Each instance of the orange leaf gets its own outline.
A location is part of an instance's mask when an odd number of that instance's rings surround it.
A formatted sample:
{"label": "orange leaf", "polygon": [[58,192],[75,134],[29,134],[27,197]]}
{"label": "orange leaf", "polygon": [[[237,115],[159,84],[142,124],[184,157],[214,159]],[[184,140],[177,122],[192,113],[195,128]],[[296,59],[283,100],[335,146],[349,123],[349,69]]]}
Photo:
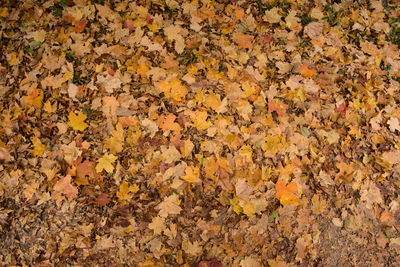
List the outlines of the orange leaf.
{"label": "orange leaf", "polygon": [[253,44],[254,38],[252,35],[249,35],[241,33],[234,33],[233,36],[234,41],[237,43],[239,48],[246,48],[251,49],[253,48]]}
{"label": "orange leaf", "polygon": [[294,182],[292,182],[287,185],[286,184],[283,180],[279,180],[276,185],[275,187],[276,191],[276,193],[275,197],[279,199],[282,205],[291,204],[297,203],[299,201],[298,197],[294,194],[297,190],[297,184]]}
{"label": "orange leaf", "polygon": [[383,211],[380,217],[380,221],[382,222],[385,222],[389,220],[391,216],[389,212],[388,211],[384,211],[384,213]]}
{"label": "orange leaf", "polygon": [[130,116],[126,117],[120,117],[119,116],[118,121],[124,128],[128,126],[136,126],[138,122],[138,120],[136,116]]}
{"label": "orange leaf", "polygon": [[96,172],[95,167],[95,162],[91,162],[87,160],[86,160],[82,162],[82,157],[80,157],[76,160],[72,161],[72,164],[75,165],[76,169],[76,177],[75,182],[79,185],[88,185],[89,183],[89,179],[97,179],[101,176]]}
{"label": "orange leaf", "polygon": [[300,73],[301,74],[306,77],[308,78],[312,78],[316,73],[317,72],[313,69],[309,69],[307,64],[304,64],[301,66]]}
{"label": "orange leaf", "polygon": [[41,108],[42,104],[43,96],[43,91],[41,90],[35,89],[28,95],[24,97],[24,100],[29,104],[36,108]]}
{"label": "orange leaf", "polygon": [[185,96],[188,94],[188,90],[185,85],[183,85],[179,79],[175,77],[170,80],[172,81],[165,80],[161,81],[158,87],[160,91],[164,93],[167,98],[171,98],[177,102],[185,100]]}
{"label": "orange leaf", "polygon": [[78,194],[78,189],[74,186],[71,183],[71,176],[69,175],[67,175],[56,183],[54,187],[54,191],[60,194],[64,194],[67,198],[69,202],[70,201],[74,199]]}
{"label": "orange leaf", "polygon": [[72,30],[75,32],[79,33],[83,32],[86,26],[88,21],[87,20],[86,18],[82,18],[81,20],[77,21],[74,22],[75,26]]}
{"label": "orange leaf", "polygon": [[270,100],[268,103],[268,112],[272,113],[273,112],[275,111],[279,116],[282,116],[286,114],[286,110],[288,107],[288,105],[282,103],[275,99],[274,100]]}

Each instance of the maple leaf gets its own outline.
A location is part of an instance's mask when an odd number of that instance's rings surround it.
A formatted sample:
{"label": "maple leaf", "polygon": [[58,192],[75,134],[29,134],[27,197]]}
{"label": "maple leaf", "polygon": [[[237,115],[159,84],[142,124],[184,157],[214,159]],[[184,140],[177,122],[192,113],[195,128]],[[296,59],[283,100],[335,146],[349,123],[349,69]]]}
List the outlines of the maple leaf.
{"label": "maple leaf", "polygon": [[117,157],[115,155],[111,154],[104,154],[99,160],[98,158],[98,163],[95,168],[97,173],[100,173],[102,170],[106,170],[108,173],[112,173],[114,170],[114,168],[113,164],[117,159]]}
{"label": "maple leaf", "polygon": [[275,111],[279,116],[282,116],[286,114],[286,110],[288,107],[288,105],[282,103],[278,100],[277,99],[273,99],[268,102],[268,112],[272,113],[273,112]]}
{"label": "maple leaf", "polygon": [[185,176],[184,174],[181,178],[186,181],[190,183],[194,183],[199,181],[200,180],[199,175],[200,177],[200,171],[199,167],[195,167],[188,166],[185,170]]}
{"label": "maple leaf", "polygon": [[261,267],[260,260],[258,260],[250,256],[245,257],[242,261],[241,259],[240,266],[241,267]]}
{"label": "maple leaf", "polygon": [[292,182],[287,185],[286,184],[283,180],[279,180],[276,184],[275,189],[276,189],[276,193],[275,197],[279,199],[281,204],[284,205],[297,203],[300,199],[295,195],[294,194],[297,190],[297,184],[294,182]]}
{"label": "maple leaf", "polygon": [[196,111],[191,118],[196,128],[201,131],[203,130],[207,130],[212,124],[211,122],[207,121],[208,114],[207,111]]}
{"label": "maple leaf", "polygon": [[148,225],[149,229],[153,230],[155,235],[158,235],[162,233],[166,228],[165,223],[165,219],[158,216],[152,218],[152,222]]}
{"label": "maple leaf", "polygon": [[233,36],[234,41],[238,44],[239,48],[246,48],[251,49],[253,48],[253,44],[254,36],[250,35],[248,35],[238,32],[240,33],[234,33]]}
{"label": "maple leaf", "polygon": [[95,4],[95,6],[98,11],[98,16],[105,18],[111,21],[114,16],[114,12],[108,6],[97,4]]}
{"label": "maple leaf", "polygon": [[164,80],[160,82],[158,87],[160,91],[164,93],[167,98],[171,98],[176,101],[179,102],[179,101],[183,101],[188,92],[188,89],[181,82],[178,78],[174,77],[169,81],[168,80]]}
{"label": "maple leaf", "polygon": [[320,196],[316,194],[315,194],[312,199],[313,207],[312,205],[312,210],[315,215],[317,215],[322,214],[325,210],[327,206],[326,200],[322,199],[320,199]]}
{"label": "maple leaf", "polygon": [[71,111],[70,112],[68,118],[69,120],[67,124],[75,130],[78,131],[83,131],[89,126],[83,121],[87,118],[86,114],[85,114],[81,112],[77,115]]}
{"label": "maple leaf", "polygon": [[185,42],[184,39],[179,33],[182,29],[180,26],[176,25],[171,25],[169,26],[164,28],[164,32],[168,39],[170,40],[174,40],[175,42],[175,49],[177,53],[181,54],[184,50],[185,46]]}
{"label": "maple leaf", "polygon": [[72,179],[70,175],[66,175],[66,176],[57,182],[54,187],[53,190],[59,194],[62,194],[66,196],[68,200],[69,201],[73,200],[78,194],[78,189],[74,186],[71,183],[71,179]]}
{"label": "maple leaf", "polygon": [[29,95],[23,97],[23,98],[26,102],[27,103],[31,105],[36,108],[41,108],[42,106],[43,95],[43,91],[38,89],[34,89]]}
{"label": "maple leaf", "polygon": [[388,126],[389,124],[389,129],[393,132],[397,131],[396,130],[400,131],[400,127],[399,120],[397,118],[393,117],[391,117],[387,122]]}
{"label": "maple leaf", "polygon": [[167,131],[174,131],[179,132],[181,129],[180,125],[178,123],[174,122],[176,118],[176,117],[174,114],[170,113],[164,118],[165,117],[160,117],[161,122],[160,120],[159,126],[162,130]]}
{"label": "maple leaf", "polygon": [[312,78],[316,73],[317,72],[313,69],[309,69],[307,64],[304,64],[301,66],[300,73],[301,74],[306,77],[308,78]]}
{"label": "maple leaf", "polygon": [[182,244],[182,249],[188,254],[194,256],[199,256],[202,252],[203,251],[201,246],[199,245],[198,241],[194,241],[193,243],[189,241],[183,241]]}
{"label": "maple leaf", "polygon": [[181,203],[177,194],[172,194],[164,199],[157,207],[158,210],[159,208],[159,216],[163,218],[165,218],[169,215],[176,215],[180,213],[182,209],[179,205]]}
{"label": "maple leaf", "polygon": [[81,20],[77,21],[75,21],[74,25],[75,27],[71,30],[78,33],[79,33],[83,32],[88,22],[86,18],[82,18]]}
{"label": "maple leaf", "polygon": [[6,148],[0,147],[0,160],[2,160],[6,162],[9,162],[14,161],[14,158]]}
{"label": "maple leaf", "polygon": [[98,179],[100,175],[96,172],[95,167],[95,163],[88,160],[86,160],[82,162],[82,157],[78,157],[76,160],[72,161],[72,163],[76,168],[76,177],[75,182],[79,185],[88,185],[89,183],[89,179]]}
{"label": "maple leaf", "polygon": [[127,116],[125,117],[119,117],[118,119],[118,123],[122,125],[123,127],[132,126],[136,126],[138,124],[138,120],[136,116]]}
{"label": "maple leaf", "polygon": [[21,60],[17,55],[17,54],[13,52],[14,53],[12,53],[8,55],[7,56],[7,61],[9,65],[13,66],[21,62]]}
{"label": "maple leaf", "polygon": [[96,202],[99,206],[103,206],[107,205],[110,201],[111,199],[106,195],[108,194],[103,193],[99,195]]}
{"label": "maple leaf", "polygon": [[39,184],[37,181],[34,181],[33,183],[29,185],[23,190],[23,194],[26,199],[28,200],[32,198],[32,197],[36,192],[38,188]]}
{"label": "maple leaf", "polygon": [[46,146],[44,144],[43,145],[41,141],[38,137],[34,137],[33,136],[32,141],[34,148],[30,151],[34,156],[38,157],[42,156],[45,150],[46,150]]}
{"label": "maple leaf", "polygon": [[261,146],[262,150],[265,152],[265,156],[268,157],[273,157],[285,147],[285,138],[280,136],[268,136],[264,138],[264,142],[265,141]]}
{"label": "maple leaf", "polygon": [[253,215],[254,213],[255,215],[256,209],[252,202],[246,202],[245,204],[244,202],[243,209],[243,213],[249,217]]}
{"label": "maple leaf", "polygon": [[123,149],[124,137],[124,133],[122,125],[118,123],[116,126],[116,129],[112,129],[112,136],[106,139],[105,142],[104,147],[109,149],[112,154],[115,154],[121,152]]}
{"label": "maple leaf", "polygon": [[120,184],[119,192],[116,193],[118,198],[121,200],[127,200],[131,198],[139,189],[138,185],[136,184],[129,186],[127,182],[125,180],[124,182]]}

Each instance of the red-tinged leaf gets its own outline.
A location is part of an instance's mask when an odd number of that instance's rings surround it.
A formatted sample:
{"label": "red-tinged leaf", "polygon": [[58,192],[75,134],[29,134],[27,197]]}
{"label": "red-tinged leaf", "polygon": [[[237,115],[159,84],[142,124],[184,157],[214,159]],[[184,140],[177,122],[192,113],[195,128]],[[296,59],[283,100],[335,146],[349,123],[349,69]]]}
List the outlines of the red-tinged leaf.
{"label": "red-tinged leaf", "polygon": [[342,102],[340,106],[336,108],[335,107],[335,112],[339,113],[343,116],[345,116],[347,109],[349,109],[349,107],[346,107],[346,106],[345,102]]}
{"label": "red-tinged leaf", "polygon": [[199,262],[198,267],[224,267],[224,265],[219,261],[215,259],[210,259],[212,260],[204,261]]}
{"label": "red-tinged leaf", "polygon": [[135,26],[133,21],[129,19],[125,21],[124,26],[124,27],[129,29],[130,31],[134,31],[136,27]]}
{"label": "red-tinged leaf", "polygon": [[270,43],[272,40],[272,36],[270,34],[266,34],[264,37],[264,41],[263,39],[264,43]]}
{"label": "red-tinged leaf", "polygon": [[98,179],[100,178],[100,175],[96,172],[95,167],[95,162],[93,162],[86,160],[82,162],[82,157],[79,157],[79,158],[71,162],[76,168],[76,178],[75,182],[79,185],[87,185],[89,184],[89,180]]}
{"label": "red-tinged leaf", "polygon": [[112,76],[116,75],[115,74],[115,71],[112,69],[108,69],[107,72]]}
{"label": "red-tinged leaf", "polygon": [[152,24],[153,23],[153,19],[150,14],[147,14],[146,19],[147,23]]}
{"label": "red-tinged leaf", "polygon": [[104,206],[108,204],[109,203],[111,199],[106,195],[108,194],[103,193],[102,194],[98,196],[97,200],[97,204],[100,206]]}
{"label": "red-tinged leaf", "polygon": [[275,99],[274,100],[270,100],[268,103],[268,112],[272,113],[273,112],[275,111],[279,116],[282,116],[286,114],[286,110],[288,107],[288,105],[284,104],[279,101]]}
{"label": "red-tinged leaf", "polygon": [[74,186],[71,183],[71,179],[72,179],[70,175],[67,175],[56,183],[54,187],[54,191],[60,194],[62,194],[66,196],[68,200],[69,201],[70,201],[77,197],[78,193],[78,189]]}
{"label": "red-tinged leaf", "polygon": [[72,30],[75,32],[79,33],[83,32],[88,22],[86,18],[82,18],[81,20],[77,21],[75,21],[75,26]]}

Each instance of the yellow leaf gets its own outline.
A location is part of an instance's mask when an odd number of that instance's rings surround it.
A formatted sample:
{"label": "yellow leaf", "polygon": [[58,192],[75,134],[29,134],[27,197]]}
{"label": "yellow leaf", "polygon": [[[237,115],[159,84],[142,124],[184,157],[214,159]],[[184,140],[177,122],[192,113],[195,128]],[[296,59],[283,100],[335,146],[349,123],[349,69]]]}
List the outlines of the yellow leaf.
{"label": "yellow leaf", "polygon": [[34,148],[30,151],[34,156],[41,157],[44,152],[46,148],[44,144],[42,144],[41,140],[38,138],[33,136],[32,141]]}
{"label": "yellow leaf", "polygon": [[44,105],[44,106],[43,110],[48,113],[52,113],[54,110],[52,106],[50,101],[48,100]]}
{"label": "yellow leaf", "polygon": [[285,147],[285,141],[284,137],[276,136],[268,136],[264,138],[264,142],[265,141],[261,146],[262,150],[265,152],[265,156],[268,157],[273,157],[280,151]]}
{"label": "yellow leaf", "polygon": [[136,184],[129,186],[127,182],[125,180],[120,186],[119,192],[117,192],[117,197],[121,200],[127,200],[131,198],[139,189],[138,185]]}
{"label": "yellow leaf", "polygon": [[204,104],[207,108],[212,108],[215,112],[221,104],[221,102],[220,98],[216,96],[213,92],[209,92],[211,93],[206,97]]}
{"label": "yellow leaf", "polygon": [[110,152],[114,154],[117,153],[121,152],[123,149],[124,137],[124,133],[122,125],[119,123],[118,123],[115,130],[113,128],[112,133],[112,137],[107,138],[105,142],[105,148],[111,149],[110,150]]}
{"label": "yellow leaf", "polygon": [[248,202],[246,202],[243,206],[243,213],[250,217],[251,216],[256,212],[256,210],[253,204],[254,203]]}
{"label": "yellow leaf", "polygon": [[16,53],[12,53],[7,56],[7,61],[9,65],[13,66],[19,63],[20,61],[20,60],[17,55]]}
{"label": "yellow leaf", "polygon": [[89,126],[83,121],[88,117],[83,113],[82,112],[77,115],[76,115],[71,111],[68,116],[69,120],[68,125],[74,129],[75,130],[79,131],[83,131]]}
{"label": "yellow leaf", "polygon": [[234,198],[230,199],[230,203],[233,207],[234,212],[239,215],[242,211],[243,213],[243,209],[239,204],[239,200],[235,195]]}
{"label": "yellow leaf", "polygon": [[96,172],[99,173],[103,170],[105,170],[109,173],[112,173],[114,169],[113,163],[116,161],[117,157],[112,154],[104,154],[102,158],[98,159],[98,163],[96,166]]}
{"label": "yellow leaf", "polygon": [[5,17],[9,16],[8,8],[4,7],[6,8],[0,8],[0,17]]}
{"label": "yellow leaf", "polygon": [[199,130],[207,130],[212,124],[211,122],[207,121],[208,113],[205,111],[197,111],[195,115],[191,118],[193,122],[195,127]]}
{"label": "yellow leaf", "polygon": [[243,145],[239,151],[239,155],[243,156],[246,160],[248,162],[252,162],[252,157],[253,151],[250,145]]}
{"label": "yellow leaf", "polygon": [[178,78],[175,77],[170,80],[172,81],[165,80],[161,81],[159,85],[159,90],[163,92],[167,98],[171,98],[176,101],[183,101],[185,97],[188,92],[188,90],[181,82]]}
{"label": "yellow leaf", "polygon": [[73,72],[69,71],[68,71],[64,73],[63,77],[65,81],[72,80],[74,75]]}
{"label": "yellow leaf", "polygon": [[23,97],[24,100],[29,104],[35,107],[36,108],[41,108],[42,106],[43,95],[43,91],[41,90],[35,89],[28,95]]}
{"label": "yellow leaf", "polygon": [[42,30],[34,32],[34,40],[37,42],[42,42],[40,43],[44,42],[46,36],[46,32],[45,30]]}
{"label": "yellow leaf", "polygon": [[142,78],[146,78],[147,76],[147,72],[149,71],[149,67],[144,63],[140,63],[139,68],[138,66],[137,72]]}
{"label": "yellow leaf", "polygon": [[185,170],[185,175],[181,177],[184,180],[190,183],[194,183],[199,181],[200,171],[199,167],[193,167],[188,166]]}

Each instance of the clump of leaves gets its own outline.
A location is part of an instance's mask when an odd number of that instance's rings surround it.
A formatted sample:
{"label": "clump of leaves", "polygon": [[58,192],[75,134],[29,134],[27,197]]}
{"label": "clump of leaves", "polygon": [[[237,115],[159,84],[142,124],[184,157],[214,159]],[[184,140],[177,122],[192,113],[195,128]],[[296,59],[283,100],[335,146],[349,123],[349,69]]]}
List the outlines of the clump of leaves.
{"label": "clump of leaves", "polygon": [[340,13],[334,9],[331,5],[327,5],[324,10],[326,12],[327,16],[322,18],[327,20],[331,26],[335,26],[338,22],[340,17]]}
{"label": "clump of leaves", "polygon": [[197,56],[195,54],[193,50],[186,50],[179,59],[179,63],[186,66],[193,62],[195,62],[197,60]]}
{"label": "clump of leaves", "polygon": [[58,18],[62,16],[62,12],[64,7],[67,6],[67,0],[60,0],[60,1],[55,3],[54,5],[50,7],[50,9],[53,15]]}
{"label": "clump of leaves", "polygon": [[78,85],[82,85],[86,83],[86,78],[84,78],[81,76],[81,72],[79,71],[74,71],[73,78],[73,83]]}
{"label": "clump of leaves", "polygon": [[391,30],[387,37],[388,41],[392,42],[392,43],[397,45],[400,49],[400,16],[396,18],[392,18],[389,22]]}

